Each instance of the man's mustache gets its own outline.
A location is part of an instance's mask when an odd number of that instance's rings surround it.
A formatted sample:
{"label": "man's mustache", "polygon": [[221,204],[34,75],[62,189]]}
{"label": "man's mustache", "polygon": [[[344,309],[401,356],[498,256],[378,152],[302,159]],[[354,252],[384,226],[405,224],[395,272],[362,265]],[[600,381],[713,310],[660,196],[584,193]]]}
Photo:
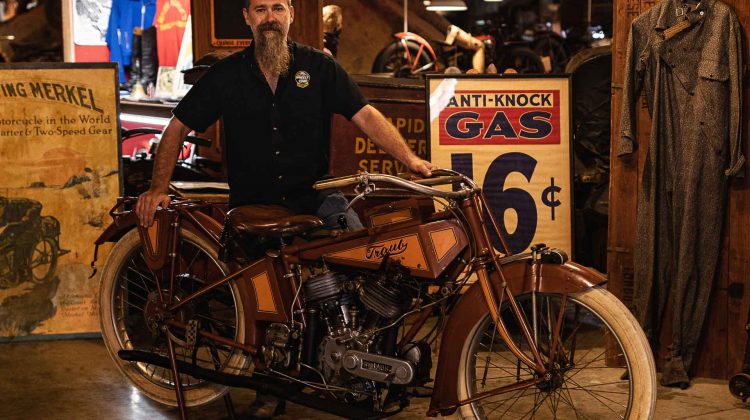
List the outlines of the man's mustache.
{"label": "man's mustache", "polygon": [[277,22],[267,22],[258,26],[258,30],[261,32],[271,31],[275,31],[281,33],[282,29],[281,25]]}

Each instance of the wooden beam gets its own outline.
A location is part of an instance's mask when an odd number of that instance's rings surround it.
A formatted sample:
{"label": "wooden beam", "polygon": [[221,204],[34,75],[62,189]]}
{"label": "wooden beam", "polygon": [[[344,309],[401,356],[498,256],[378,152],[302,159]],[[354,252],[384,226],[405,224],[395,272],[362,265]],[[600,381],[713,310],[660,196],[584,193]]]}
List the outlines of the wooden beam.
{"label": "wooden beam", "polygon": [[294,7],[295,17],[290,29],[290,36],[294,41],[314,47],[322,50],[323,46],[323,35],[322,12],[323,3],[322,0],[292,0],[292,6]]}

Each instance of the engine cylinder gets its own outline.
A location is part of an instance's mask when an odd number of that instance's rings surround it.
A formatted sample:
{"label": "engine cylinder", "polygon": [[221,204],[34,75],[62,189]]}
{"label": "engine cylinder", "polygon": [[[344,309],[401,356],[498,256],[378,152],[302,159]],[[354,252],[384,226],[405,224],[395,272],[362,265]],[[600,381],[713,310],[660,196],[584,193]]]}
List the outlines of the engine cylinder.
{"label": "engine cylinder", "polygon": [[317,302],[339,296],[341,292],[343,283],[346,279],[345,275],[329,271],[328,272],[314,276],[308,279],[304,286],[306,301],[310,303]]}
{"label": "engine cylinder", "polygon": [[388,287],[379,282],[370,282],[363,287],[360,292],[360,299],[366,308],[387,319],[395,318],[401,314],[403,310],[401,302],[403,298],[400,294],[398,290]]}

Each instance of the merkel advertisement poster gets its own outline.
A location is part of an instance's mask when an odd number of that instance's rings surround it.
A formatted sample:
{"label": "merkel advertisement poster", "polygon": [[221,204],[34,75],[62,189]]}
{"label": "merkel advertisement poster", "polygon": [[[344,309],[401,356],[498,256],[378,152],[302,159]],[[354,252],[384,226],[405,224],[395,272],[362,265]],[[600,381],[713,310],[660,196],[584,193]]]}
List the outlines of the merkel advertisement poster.
{"label": "merkel advertisement poster", "polygon": [[[572,248],[572,202],[570,120],[570,80],[566,77],[526,76],[450,76],[436,75],[427,78],[428,111],[431,160],[441,167],[450,168],[471,177],[483,190],[511,253],[519,253],[538,243],[565,250],[570,255]],[[488,226],[495,248],[500,252],[505,252],[488,220]]]}
{"label": "merkel advertisement poster", "polygon": [[90,333],[99,331],[98,312],[99,276],[90,278],[95,239],[102,233],[109,220],[108,212],[120,193],[117,68],[115,64],[34,64],[0,65],[0,207],[0,341],[33,335]]}

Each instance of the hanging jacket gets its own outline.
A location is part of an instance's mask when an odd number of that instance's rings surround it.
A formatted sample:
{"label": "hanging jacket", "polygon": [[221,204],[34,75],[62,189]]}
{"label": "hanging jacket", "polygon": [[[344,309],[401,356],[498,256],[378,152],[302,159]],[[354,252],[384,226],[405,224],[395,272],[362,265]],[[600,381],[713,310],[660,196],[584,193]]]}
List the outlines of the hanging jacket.
{"label": "hanging jacket", "polygon": [[124,67],[130,65],[131,59],[133,30],[137,27],[149,27],[154,20],[156,0],[113,0],[107,31],[105,38],[110,52],[110,61],[119,63],[119,71],[120,83],[126,82]]}

